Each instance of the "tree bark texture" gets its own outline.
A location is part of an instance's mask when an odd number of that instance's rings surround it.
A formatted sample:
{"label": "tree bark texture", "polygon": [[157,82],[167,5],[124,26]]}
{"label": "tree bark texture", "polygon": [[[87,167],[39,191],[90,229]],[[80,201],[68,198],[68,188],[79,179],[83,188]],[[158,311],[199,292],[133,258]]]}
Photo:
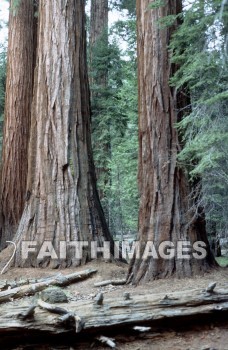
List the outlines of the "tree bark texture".
{"label": "tree bark texture", "polygon": [[37,20],[34,16],[36,8],[33,1],[21,0],[16,8],[14,8],[14,1],[11,0],[10,5],[7,73],[6,90],[6,97],[4,123],[4,132],[2,156],[0,204],[1,211],[0,244],[0,248],[4,248],[7,240],[12,240],[18,226],[23,211],[26,198],[26,186],[28,166],[28,149],[30,126],[31,110],[34,76],[34,69],[37,37],[36,39]]}
{"label": "tree bark texture", "polygon": [[90,55],[91,55],[90,59],[92,62],[93,58],[93,57],[92,49],[103,36],[104,41],[105,39],[106,41],[108,46],[108,0],[91,0],[90,27]]}
{"label": "tree bark texture", "polygon": [[[110,139],[109,130],[107,131],[108,135],[105,139],[99,136],[104,133],[102,119],[104,113],[102,105],[98,99],[103,98],[102,94],[108,86],[108,64],[106,64],[105,59],[102,55],[108,55],[108,0],[91,0],[90,23],[90,84],[91,90],[92,112],[92,129],[94,134],[93,141],[93,148],[95,153],[103,149],[103,155],[102,159],[95,160],[95,164],[96,174],[98,182],[99,194],[105,209],[106,218],[108,218],[108,201],[106,188],[110,181],[110,176],[108,164],[108,160],[110,157]],[[97,66],[98,61],[102,61],[102,68]],[[109,127],[107,124],[107,130]]]}
{"label": "tree bark texture", "polygon": [[[109,233],[97,192],[91,146],[89,93],[86,62],[86,45],[84,0],[53,0],[47,1],[41,0],[39,5],[38,44],[38,49],[35,79],[35,87],[32,111],[31,134],[29,148],[29,157],[27,191],[27,201],[15,240],[19,247],[22,240],[34,240],[41,243],[45,240],[53,243],[56,250],[59,251],[59,241],[69,242],[73,241],[110,240],[113,247],[113,242]],[[74,249],[68,251],[64,259],[57,258],[50,262],[50,258],[37,260],[35,254],[26,260],[22,260],[21,251],[18,247],[15,261],[17,266],[44,266],[48,265],[52,267],[78,265],[90,259],[90,252],[85,248],[82,259],[75,256]]]}
{"label": "tree bark texture", "polygon": [[[35,331],[45,333],[50,335],[65,334],[74,335],[74,340],[78,339],[75,330],[75,324],[61,322],[60,313],[66,312],[79,317],[83,323],[83,327],[80,334],[84,339],[94,333],[103,334],[104,331],[117,330],[118,333],[126,333],[135,326],[143,326],[147,325],[160,326],[162,321],[168,321],[169,328],[176,321],[190,320],[194,317],[200,319],[203,315],[211,316],[220,315],[221,319],[227,315],[228,309],[228,296],[227,289],[219,289],[212,293],[195,289],[197,290],[184,291],[165,294],[157,294],[131,295],[130,299],[125,301],[123,297],[114,298],[104,298],[102,305],[98,305],[95,300],[74,301],[59,304],[39,303],[47,306],[46,310],[36,307],[34,314],[27,318],[23,319],[19,316],[27,314],[32,302],[31,298],[23,299],[17,301],[5,303],[0,305],[0,344],[4,343],[4,337],[9,336],[17,336],[19,332],[26,331],[26,336],[33,335]],[[52,309],[53,312],[46,311]]]}
{"label": "tree bark texture", "polygon": [[[140,259],[133,258],[129,273],[130,279],[133,283],[160,278],[175,274],[179,277],[189,276],[193,273],[205,269],[215,262],[210,252],[203,219],[199,217],[193,221],[189,211],[189,191],[188,184],[185,174],[177,165],[177,156],[180,149],[177,130],[175,125],[180,115],[178,109],[181,105],[180,96],[176,95],[175,89],[169,86],[169,80],[176,67],[170,62],[171,54],[168,48],[172,34],[178,24],[176,20],[173,26],[161,26],[160,20],[164,20],[167,15],[175,15],[181,12],[181,0],[171,1],[166,1],[164,6],[153,8],[149,6],[153,3],[148,0],[137,0],[138,44],[138,71],[139,93],[139,171],[138,175],[140,196],[139,229],[139,240],[141,244]],[[151,256],[143,260],[142,255],[147,241],[153,241],[157,248],[162,241],[171,241],[176,245],[178,240],[190,241],[192,243],[199,240],[205,242],[207,247],[207,256],[205,260],[187,259],[172,259],[167,260],[160,258],[154,260]]]}

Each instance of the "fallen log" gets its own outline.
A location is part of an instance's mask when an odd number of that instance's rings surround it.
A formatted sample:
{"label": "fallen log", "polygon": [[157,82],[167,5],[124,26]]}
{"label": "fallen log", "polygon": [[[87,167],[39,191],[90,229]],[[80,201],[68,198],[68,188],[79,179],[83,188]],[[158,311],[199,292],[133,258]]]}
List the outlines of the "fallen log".
{"label": "fallen log", "polygon": [[[58,274],[54,276],[43,277],[38,279],[32,278],[26,278],[28,279],[23,278],[12,280],[0,280],[0,292],[6,290],[14,288],[31,284],[40,283],[44,282],[47,283],[53,280],[53,278],[57,279],[58,281],[65,278],[66,276],[69,280],[70,279],[74,278],[75,274],[78,275],[84,275],[85,272],[87,276],[87,271],[90,269],[87,269],[87,270],[80,272],[73,273],[68,275],[64,275],[61,273]],[[92,271],[97,272],[97,270],[90,270]],[[90,276],[90,275],[88,276],[89,278]]]}
{"label": "fallen log", "polygon": [[101,287],[109,285],[117,286],[120,285],[125,285],[127,281],[127,279],[121,279],[119,280],[107,280],[99,282],[94,283],[94,286],[97,287]]}
{"label": "fallen log", "polygon": [[[53,279],[53,276],[37,279],[33,278],[23,278],[11,280],[1,280],[0,283],[0,292],[6,290],[18,287],[36,283],[47,282],[52,279]],[[55,274],[55,278],[61,277],[63,275],[60,273],[56,275]]]}
{"label": "fallen log", "polygon": [[53,276],[30,284],[22,285],[18,287],[8,289],[0,292],[0,303],[6,302],[10,301],[14,299],[23,298],[24,296],[28,296],[33,295],[43,290],[49,286],[57,286],[62,287],[74,283],[81,281],[90,277],[98,271],[94,269],[88,269],[86,270],[66,275],[58,274],[57,276]]}
{"label": "fallen log", "polygon": [[[228,312],[228,289],[209,292],[205,290],[196,290],[181,292],[177,292],[166,294],[159,294],[131,295],[127,301],[124,297],[114,298],[103,298],[101,303],[96,300],[76,301],[72,301],[67,304],[60,304],[66,314],[71,314],[78,315],[79,319],[83,322],[83,328],[80,334],[84,335],[111,329],[125,329],[126,326],[131,327],[145,325],[156,324],[157,321],[168,320],[172,323],[174,319],[182,319],[187,317],[209,315],[221,315]],[[21,315],[25,315],[31,307],[31,301],[29,297],[25,300],[19,300],[0,305],[0,339],[10,333],[11,337],[21,331],[26,331],[27,336],[37,331],[55,335],[68,333],[77,337],[75,330],[75,324],[62,322],[58,315],[47,311],[49,307],[44,308],[36,307],[33,317],[23,318],[17,316]]]}

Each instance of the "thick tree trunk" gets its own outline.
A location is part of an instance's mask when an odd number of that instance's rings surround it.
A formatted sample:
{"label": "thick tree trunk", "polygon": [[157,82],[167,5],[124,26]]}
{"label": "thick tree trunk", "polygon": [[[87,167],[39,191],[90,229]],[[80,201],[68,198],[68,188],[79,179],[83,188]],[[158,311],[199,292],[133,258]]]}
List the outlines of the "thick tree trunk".
{"label": "thick tree trunk", "polygon": [[23,259],[20,243],[24,240],[37,241],[38,245],[48,240],[54,247],[56,252],[60,251],[59,242],[63,241],[67,244],[73,241],[109,240],[113,249],[113,242],[108,230],[97,193],[91,145],[90,130],[90,113],[89,94],[86,63],[86,44],[84,2],[83,0],[62,1],[58,0],[41,0],[39,8],[38,43],[37,63],[32,113],[27,190],[27,201],[25,207],[15,239],[17,245],[16,266],[45,266],[49,264],[51,267],[77,265],[84,263],[91,257],[89,249],[84,249],[82,257],[75,255],[75,249],[68,250],[65,257],[58,254],[53,260],[49,257],[37,259],[37,254],[30,254],[28,259]]}
{"label": "thick tree trunk", "polygon": [[[102,125],[102,118],[104,113],[102,104],[99,103],[99,99],[105,97],[101,95],[107,89],[108,79],[108,66],[105,61],[105,57],[101,57],[103,55],[107,56],[108,48],[108,0],[91,0],[90,32],[90,84],[91,90],[92,112],[92,127],[94,136],[93,139],[93,148],[95,153],[102,149],[103,153],[103,157],[95,161],[96,174],[98,182],[99,194],[105,209],[106,218],[108,218],[108,201],[106,189],[110,181],[110,176],[108,164],[108,160],[110,157],[110,141],[109,130],[106,131],[108,135],[105,139],[99,136],[104,132]],[[99,55],[100,61],[103,60],[102,68],[97,67],[97,62],[99,62],[98,55]]]}
{"label": "thick tree trunk", "polygon": [[26,187],[28,164],[28,148],[30,125],[30,120],[33,88],[35,55],[36,49],[36,41],[37,20],[34,16],[36,8],[33,3],[33,1],[21,0],[15,10],[13,0],[11,0],[10,5],[9,30],[8,53],[6,93],[5,113],[4,122],[4,132],[2,156],[0,203],[1,212],[0,229],[0,248],[4,248],[7,240],[11,240],[16,231],[20,219],[23,211],[26,197]]}
{"label": "thick tree trunk", "polygon": [[[177,25],[161,27],[158,22],[168,15],[177,15],[181,10],[181,0],[167,1],[166,5],[151,9],[149,0],[137,0],[138,32],[138,68],[139,90],[139,186],[140,196],[139,229],[139,240],[141,245],[140,258],[138,259],[134,256],[130,267],[129,276],[133,283],[160,278],[175,274],[179,277],[187,276],[204,269],[215,262],[210,252],[203,219],[197,218],[193,220],[189,210],[189,190],[187,180],[184,173],[177,165],[177,155],[180,148],[175,124],[180,116],[177,109],[181,106],[180,96],[176,96],[175,90],[169,86],[169,80],[175,68],[170,61],[170,54],[168,47],[172,33]],[[176,245],[178,240],[194,242],[201,241],[206,242],[207,256],[204,260],[188,259],[178,259],[175,255],[174,259],[162,259],[159,255],[157,260],[151,256],[143,259],[144,249],[147,241],[153,241],[156,249],[162,241],[171,241]]]}

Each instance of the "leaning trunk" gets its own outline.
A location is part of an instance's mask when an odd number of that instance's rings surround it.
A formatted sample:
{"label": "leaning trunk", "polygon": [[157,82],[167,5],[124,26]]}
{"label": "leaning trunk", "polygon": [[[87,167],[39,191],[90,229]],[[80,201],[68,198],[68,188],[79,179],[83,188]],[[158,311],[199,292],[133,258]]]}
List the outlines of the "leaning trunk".
{"label": "leaning trunk", "polygon": [[[129,272],[130,280],[136,283],[142,280],[151,280],[157,278],[162,278],[174,274],[179,277],[189,276],[204,269],[215,262],[210,252],[205,229],[204,220],[196,213],[194,219],[189,210],[189,191],[187,179],[183,171],[177,164],[177,156],[180,148],[177,131],[175,125],[180,116],[179,110],[183,106],[184,100],[180,100],[181,94],[176,95],[175,90],[169,86],[169,80],[176,67],[170,63],[170,53],[167,49],[169,45],[171,36],[177,25],[177,21],[173,26],[162,26],[158,23],[168,15],[177,15],[181,10],[181,4],[180,0],[168,1],[166,5],[151,9],[149,0],[137,0],[138,32],[138,68],[139,90],[139,187],[140,195],[139,230],[140,252],[138,260],[135,253]],[[170,240],[176,248],[178,241],[190,241],[192,246],[195,241],[202,241],[206,244],[207,256],[204,260],[195,260],[192,256],[188,259],[178,259],[176,254],[174,258],[167,260],[149,250],[150,254],[144,255],[147,241],[153,242],[156,253],[161,242]]]}
{"label": "leaning trunk", "polygon": [[[63,267],[85,263],[91,256],[88,248],[84,249],[82,256],[75,254],[75,248],[65,250],[60,255],[60,242],[67,245],[80,241],[96,241],[110,240],[113,250],[113,243],[108,230],[97,193],[94,168],[91,148],[90,129],[90,115],[89,94],[86,63],[86,46],[84,0],[73,0],[69,2],[65,0],[41,0],[39,9],[38,44],[37,66],[35,77],[35,88],[32,112],[31,134],[29,149],[29,161],[27,191],[27,200],[21,221],[15,239],[17,244],[16,265],[21,266],[40,266]],[[39,247],[44,241],[48,241],[55,250],[41,257],[31,253],[26,260],[21,253],[21,244],[23,240],[36,241]]]}
{"label": "leaning trunk", "polygon": [[1,214],[0,243],[0,248],[4,248],[7,240],[12,240],[17,228],[24,208],[26,193],[26,187],[28,164],[28,148],[30,125],[30,117],[32,100],[34,69],[34,60],[36,48],[36,29],[37,21],[34,16],[35,8],[33,1],[21,0],[14,10],[14,1],[11,0],[10,6],[9,29],[8,54],[7,71],[5,112],[4,121],[4,132],[2,158],[0,202]]}

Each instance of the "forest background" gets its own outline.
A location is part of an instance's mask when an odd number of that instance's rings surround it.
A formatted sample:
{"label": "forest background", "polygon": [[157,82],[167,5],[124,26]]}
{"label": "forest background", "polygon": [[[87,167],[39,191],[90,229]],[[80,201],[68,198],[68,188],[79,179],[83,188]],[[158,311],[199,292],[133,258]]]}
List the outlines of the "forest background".
{"label": "forest background", "polygon": [[[227,80],[227,33],[228,21],[227,2],[218,0],[208,1],[185,2],[182,22],[172,39],[170,48],[173,52],[173,62],[181,67],[172,78],[170,83],[176,88],[190,92],[191,100],[184,113],[185,117],[176,125],[182,138],[182,150],[179,155],[179,166],[184,168],[193,189],[190,195],[196,199],[195,206],[204,208],[209,239],[226,238],[228,234],[228,156]],[[95,164],[96,168],[101,169],[98,184],[100,196],[110,231],[114,237],[135,237],[137,232],[139,201],[137,182],[138,150],[138,130],[136,24],[135,1],[109,1],[108,43],[105,36],[101,37],[92,50],[93,60],[88,62],[89,68],[92,110],[92,135]],[[6,59],[7,41],[1,42],[0,53],[0,136],[2,141],[6,72]],[[175,20],[171,15],[159,25],[168,26]],[[5,36],[5,24],[1,22],[1,39]],[[105,85],[98,79],[105,74],[107,78]],[[88,33],[90,24],[89,11],[87,11],[87,21]],[[162,6],[162,1],[154,1],[154,6]],[[88,58],[91,51],[88,34]],[[8,2],[1,0],[1,12],[3,8],[2,4]]]}

